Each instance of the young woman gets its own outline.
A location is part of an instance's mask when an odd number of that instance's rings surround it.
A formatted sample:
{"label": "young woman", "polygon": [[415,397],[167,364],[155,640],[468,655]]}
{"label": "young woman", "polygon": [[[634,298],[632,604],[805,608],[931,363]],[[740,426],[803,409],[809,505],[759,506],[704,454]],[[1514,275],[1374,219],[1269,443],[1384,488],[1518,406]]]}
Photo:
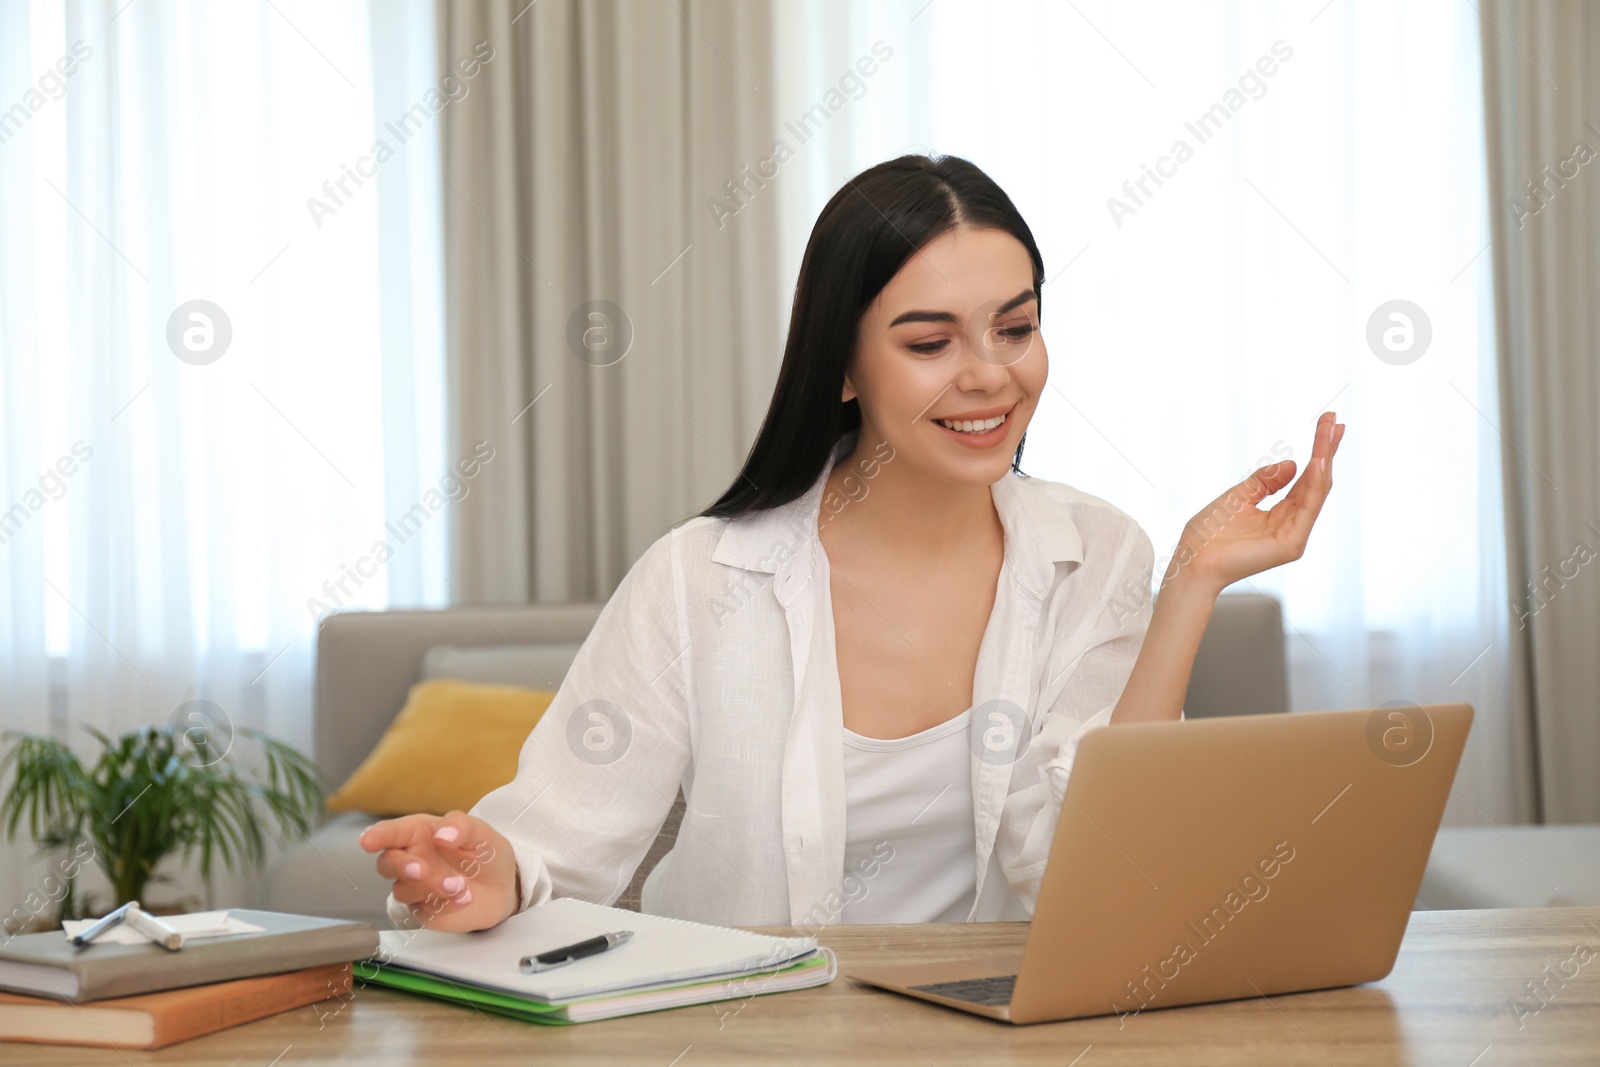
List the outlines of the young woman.
{"label": "young woman", "polygon": [[1229,583],[1300,557],[1326,495],[1343,426],[1322,414],[1307,469],[1269,512],[1255,506],[1294,480],[1293,460],[1262,468],[1202,509],[1186,527],[1154,599],[1152,543],[1134,519],[1097,497],[1020,473],[1024,434],[1046,383],[1047,352],[1039,327],[1044,267],[1031,232],[1005,193],[977,167],[961,158],[905,155],[851,179],[822,210],[804,254],[780,376],[765,422],[738,479],[712,507],[659,538],[624,577],[520,756],[517,777],[464,813],[407,816],[374,824],[361,839],[393,886],[390,915],[445,930],[480,930],[556,895],[615,901],[651,845],[681,786],[688,804],[675,845],[644,884],[644,911],[730,925],[996,920],[1031,915],[1079,738],[1098,725],[1179,718],[1195,654],[1216,597]]}

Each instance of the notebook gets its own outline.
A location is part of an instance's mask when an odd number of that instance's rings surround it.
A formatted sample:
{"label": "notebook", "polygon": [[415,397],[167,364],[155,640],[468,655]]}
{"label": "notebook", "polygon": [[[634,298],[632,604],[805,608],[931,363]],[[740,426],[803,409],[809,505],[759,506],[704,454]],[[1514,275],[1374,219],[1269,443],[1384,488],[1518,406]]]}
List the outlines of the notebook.
{"label": "notebook", "polygon": [[76,1002],[132,995],[370,958],[378,947],[377,930],[365,923],[247,909],[231,909],[229,914],[254,930],[199,939],[174,952],[144,940],[133,944],[96,941],[81,948],[72,945],[62,930],[20,935],[0,945],[0,989]]}
{"label": "notebook", "polygon": [[47,998],[0,993],[0,1041],[95,1046],[122,1049],[158,1049],[185,1040],[336,997],[347,998],[351,990],[350,964],[332,964],[290,972],[99,1001],[78,1005]]}
{"label": "notebook", "polygon": [[[161,916],[163,924],[184,935],[186,944],[202,939],[239,933],[264,932],[262,927],[246,922],[226,910],[219,910]],[[92,942],[97,945],[112,944],[144,944],[153,940],[126,923],[121,923],[99,933]],[[61,931],[70,936],[85,933],[96,925],[97,919],[64,920]]]}
{"label": "notebook", "polygon": [[[536,1022],[578,1022],[825,984],[836,975],[836,960],[810,937],[778,937],[607,907],[572,898],[560,898],[510,917],[490,930],[467,934],[423,930],[381,931],[378,955],[354,967],[357,978],[367,981],[472,1004]],[[618,930],[632,930],[633,939],[606,952],[534,975],[520,972],[520,958]]]}

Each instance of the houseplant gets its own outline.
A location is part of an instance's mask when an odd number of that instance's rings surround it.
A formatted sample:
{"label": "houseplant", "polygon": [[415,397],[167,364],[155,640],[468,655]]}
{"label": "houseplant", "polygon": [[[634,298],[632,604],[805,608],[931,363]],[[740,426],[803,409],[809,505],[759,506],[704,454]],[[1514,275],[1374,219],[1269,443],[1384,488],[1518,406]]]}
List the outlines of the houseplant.
{"label": "houseplant", "polygon": [[[232,752],[235,731],[206,718],[201,725],[140,726],[114,739],[86,726],[102,747],[92,766],[87,766],[59,739],[12,731],[0,736],[11,744],[0,762],[0,782],[13,771],[12,783],[0,799],[0,820],[10,841],[22,826],[42,848],[68,848],[74,856],[98,862],[112,887],[110,908],[143,896],[159,865],[167,856],[198,857],[201,876],[209,876],[218,858],[230,869],[244,863],[259,869],[265,858],[267,840],[262,825],[269,817],[282,835],[310,833],[321,816],[325,792],[315,766],[297,750],[256,730],[240,729],[236,734],[253,742],[253,752]],[[77,862],[71,864],[60,899],[60,920],[101,911],[77,892]]]}

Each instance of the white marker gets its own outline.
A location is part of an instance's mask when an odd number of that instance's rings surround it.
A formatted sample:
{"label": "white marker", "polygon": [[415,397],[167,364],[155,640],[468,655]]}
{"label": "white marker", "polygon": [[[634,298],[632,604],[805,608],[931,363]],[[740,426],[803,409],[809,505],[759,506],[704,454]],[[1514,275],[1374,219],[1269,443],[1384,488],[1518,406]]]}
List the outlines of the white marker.
{"label": "white marker", "polygon": [[183,934],[143,910],[136,904],[128,908],[123,920],[129,926],[151,941],[173,951],[181,949],[184,943]]}

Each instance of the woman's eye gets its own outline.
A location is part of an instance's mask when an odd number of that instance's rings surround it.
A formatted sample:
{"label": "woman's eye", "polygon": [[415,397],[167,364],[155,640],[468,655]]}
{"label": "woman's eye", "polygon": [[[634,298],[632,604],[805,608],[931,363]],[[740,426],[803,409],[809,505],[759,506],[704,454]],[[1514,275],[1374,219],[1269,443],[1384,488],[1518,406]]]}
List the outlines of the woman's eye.
{"label": "woman's eye", "polygon": [[[1005,342],[1023,341],[1036,331],[1036,324],[1026,323],[1017,326],[992,328],[993,332],[998,335],[997,340]],[[950,342],[945,339],[937,341],[906,345],[908,350],[919,355],[934,355],[944,350]]]}

